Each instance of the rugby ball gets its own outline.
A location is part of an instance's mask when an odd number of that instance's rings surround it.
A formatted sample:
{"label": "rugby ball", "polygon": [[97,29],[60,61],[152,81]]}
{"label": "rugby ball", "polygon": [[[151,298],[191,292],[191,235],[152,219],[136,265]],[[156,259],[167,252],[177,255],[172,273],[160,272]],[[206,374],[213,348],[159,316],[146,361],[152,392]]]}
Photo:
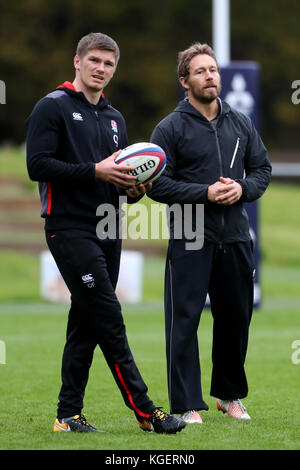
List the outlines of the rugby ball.
{"label": "rugby ball", "polygon": [[127,173],[137,177],[136,185],[141,183],[145,184],[149,183],[157,179],[165,169],[166,163],[166,155],[163,149],[159,146],[152,143],[143,142],[141,143],[136,143],[129,146],[122,150],[122,151],[115,161],[116,164],[124,164],[135,168]]}

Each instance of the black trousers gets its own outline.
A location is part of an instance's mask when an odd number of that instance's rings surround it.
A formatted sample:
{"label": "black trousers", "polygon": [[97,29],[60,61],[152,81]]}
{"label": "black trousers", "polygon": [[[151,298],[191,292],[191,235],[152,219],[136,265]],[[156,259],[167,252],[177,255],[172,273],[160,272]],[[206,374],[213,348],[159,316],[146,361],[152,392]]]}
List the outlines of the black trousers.
{"label": "black trousers", "polygon": [[227,244],[221,247],[213,243],[205,242],[202,250],[186,251],[184,240],[170,240],[166,264],[165,287],[165,323],[168,384],[171,413],[180,413],[191,409],[202,410],[209,409],[202,397],[201,374],[197,332],[202,311],[209,293],[211,310],[213,317],[212,371],[210,395],[222,399],[235,399],[247,396],[248,388],[244,367],[248,343],[248,336],[253,307],[253,285],[254,261],[251,242]]}
{"label": "black trousers", "polygon": [[138,370],[128,344],[125,327],[121,311],[121,307],[115,293],[119,270],[121,247],[121,240],[99,240],[95,234],[89,232],[76,230],[61,230],[54,232],[46,231],[46,238],[48,246],[71,293],[71,305],[69,313],[66,338],[62,361],[62,385],[60,390],[57,417],[61,418],[80,414],[83,407],[83,399],[95,348],[99,345],[127,406],[140,416],[148,416],[154,406],[152,402],[147,395],[147,388]]}

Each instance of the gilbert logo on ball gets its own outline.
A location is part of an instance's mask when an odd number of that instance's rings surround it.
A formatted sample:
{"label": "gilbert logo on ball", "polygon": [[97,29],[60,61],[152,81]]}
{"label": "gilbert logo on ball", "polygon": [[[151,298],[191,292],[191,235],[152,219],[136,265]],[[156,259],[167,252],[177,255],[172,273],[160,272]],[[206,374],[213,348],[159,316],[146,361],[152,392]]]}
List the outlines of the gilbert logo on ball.
{"label": "gilbert logo on ball", "polygon": [[125,164],[134,168],[133,170],[129,170],[128,173],[138,178],[136,184],[142,183],[146,184],[155,180],[159,177],[164,170],[166,165],[166,155],[163,149],[159,146],[152,143],[143,142],[131,145],[125,148],[120,154],[115,161],[116,164]]}

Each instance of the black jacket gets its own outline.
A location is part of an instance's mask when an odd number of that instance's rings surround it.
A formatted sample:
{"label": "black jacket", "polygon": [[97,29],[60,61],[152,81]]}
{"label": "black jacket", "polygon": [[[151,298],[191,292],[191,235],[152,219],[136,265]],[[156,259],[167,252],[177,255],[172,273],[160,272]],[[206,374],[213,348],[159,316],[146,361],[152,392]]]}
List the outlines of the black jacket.
{"label": "black jacket", "polygon": [[103,203],[108,203],[118,207],[119,201],[119,192],[115,186],[109,183],[95,179],[95,163],[109,156],[119,149],[127,146],[128,142],[125,121],[123,117],[117,110],[113,108],[103,96],[97,105],[93,105],[87,101],[83,93],[75,91],[71,83],[65,81],[63,85],[43,98],[37,103],[27,121],[27,166],[29,175],[32,180],[38,181],[42,207],[40,215],[46,219],[46,229],[79,228],[90,229],[94,231],[99,218],[96,214],[97,207]]}
{"label": "black jacket", "polygon": [[[250,240],[248,216],[244,206],[244,202],[250,202],[259,198],[265,191],[270,181],[271,175],[271,165],[269,161],[267,151],[250,118],[243,114],[233,109],[225,102],[219,100],[221,110],[215,127],[185,99],[179,103],[177,108],[157,125],[152,134],[151,141],[159,145],[165,150],[167,157],[167,165],[166,169],[159,179],[153,182],[153,187],[148,193],[149,197],[156,201],[164,203],[170,206],[176,203],[182,204],[182,210],[184,204],[204,204],[204,239],[218,243],[222,242],[226,243]],[[207,196],[208,186],[218,181],[220,176],[232,178],[241,184],[243,191],[241,199],[236,203],[230,206],[224,206],[208,201]],[[171,237],[173,232],[171,220]]]}

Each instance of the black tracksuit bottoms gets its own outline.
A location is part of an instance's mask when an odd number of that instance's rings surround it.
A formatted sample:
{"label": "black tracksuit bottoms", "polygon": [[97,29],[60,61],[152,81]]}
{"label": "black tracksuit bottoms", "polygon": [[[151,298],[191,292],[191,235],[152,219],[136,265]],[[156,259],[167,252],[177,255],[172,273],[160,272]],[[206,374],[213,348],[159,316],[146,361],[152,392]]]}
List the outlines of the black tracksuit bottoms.
{"label": "black tracksuit bottoms", "polygon": [[248,388],[244,367],[248,343],[248,336],[253,307],[253,288],[254,260],[251,242],[240,242],[222,245],[206,242],[201,250],[185,250],[185,240],[170,240],[166,264],[165,289],[165,318],[166,348],[169,396],[171,413],[179,413],[189,410],[207,410],[208,406],[202,398],[201,375],[198,342],[198,328],[201,314],[206,302],[208,293],[213,320],[211,395],[221,399],[235,399],[247,396]]}
{"label": "black tracksuit bottoms", "polygon": [[99,345],[127,406],[137,414],[143,417],[148,417],[154,406],[152,402],[147,395],[147,388],[138,370],[129,347],[120,305],[115,293],[119,270],[121,247],[121,240],[99,240],[95,233],[73,229],[52,231],[46,230],[46,239],[51,252],[71,294],[71,305],[69,313],[66,338],[62,362],[62,385],[60,390],[57,417],[62,418],[81,413],[85,391],[95,348]]}

